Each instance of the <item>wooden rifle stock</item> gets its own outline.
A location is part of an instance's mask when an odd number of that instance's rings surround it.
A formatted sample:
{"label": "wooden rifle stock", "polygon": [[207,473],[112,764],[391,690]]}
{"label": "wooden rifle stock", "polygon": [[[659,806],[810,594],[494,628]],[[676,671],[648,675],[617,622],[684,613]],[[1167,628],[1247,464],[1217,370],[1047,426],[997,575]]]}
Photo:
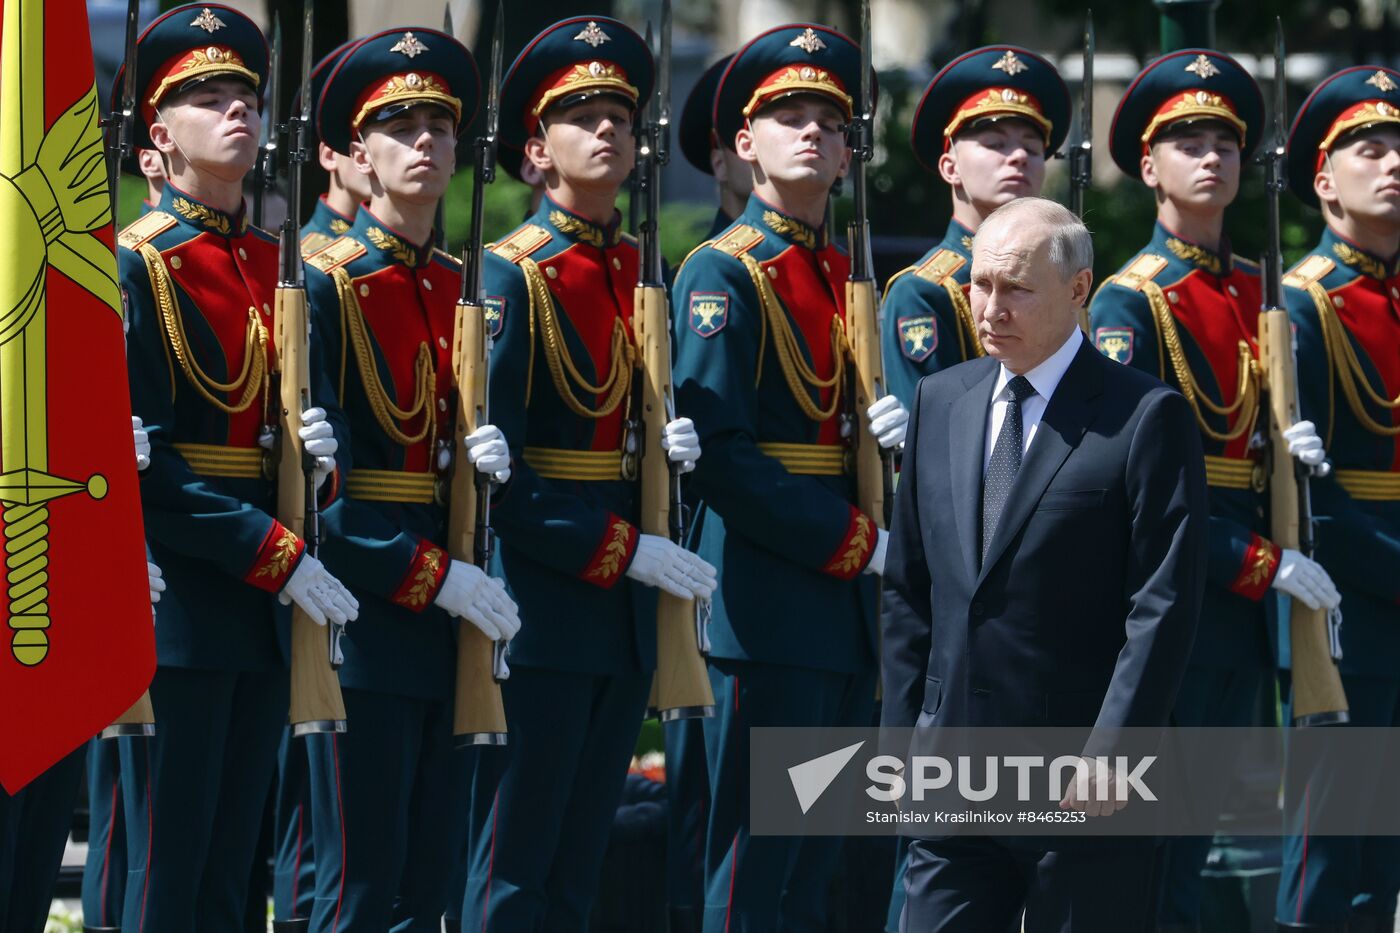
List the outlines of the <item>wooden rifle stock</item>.
{"label": "wooden rifle stock", "polygon": [[153,736],[155,732],[155,717],[149,690],[146,690],[130,709],[103,730],[100,737],[105,739],[134,736]]}
{"label": "wooden rifle stock", "polygon": [[[299,434],[302,410],[311,406],[310,390],[308,309],[305,288],[279,286],[276,292],[274,317],[280,396],[280,447],[277,477],[278,517],[282,524],[305,541],[309,553],[314,553],[316,530],[306,528],[308,486],[314,497],[314,483],[308,481],[309,466]],[[335,635],[332,625],[318,626],[295,602],[292,608],[290,720],[295,735],[346,731],[346,713],[337,674],[330,661]]]}
{"label": "wooden rifle stock", "polygon": [[[476,557],[477,545],[476,516],[479,496],[485,492],[477,487],[477,471],[465,460],[464,438],[484,422],[487,401],[488,355],[484,306],[459,302],[456,307],[453,365],[458,400],[454,434],[454,468],[451,480],[448,528],[448,549],[451,559],[482,564]],[[495,642],[465,619],[458,624],[457,665],[454,707],[454,736],[458,746],[506,744],[507,727],[501,690],[494,677]]]}
{"label": "wooden rifle stock", "polygon": [[[677,497],[673,496],[671,466],[661,443],[664,426],[672,417],[672,380],[668,298],[664,287],[639,285],[635,291],[633,323],[643,363],[641,402],[644,426],[644,453],[641,463],[641,532],[668,537],[680,545],[672,530],[672,509],[681,507]],[[699,640],[696,602],[658,590],[657,623],[657,663],[651,703],[663,721],[712,716],[715,702]]]}
{"label": "wooden rifle stock", "polygon": [[[1281,548],[1298,549],[1303,545],[1302,522],[1311,518],[1302,514],[1300,481],[1293,457],[1289,455],[1282,431],[1298,421],[1295,364],[1290,323],[1286,310],[1268,309],[1261,312],[1259,345],[1262,367],[1270,398],[1270,444],[1273,452],[1270,481],[1272,516],[1271,540]],[[1303,725],[1346,721],[1348,705],[1338,669],[1332,656],[1327,609],[1313,610],[1295,598],[1291,603],[1289,634],[1291,651],[1294,724]]]}
{"label": "wooden rifle stock", "polygon": [[848,280],[846,284],[846,327],[855,373],[855,394],[854,403],[859,419],[859,428],[856,435],[856,463],[858,507],[872,518],[880,529],[887,528],[886,498],[889,491],[886,462],[877,441],[869,431],[871,420],[866,412],[882,395],[885,382],[879,339],[876,290],[873,280]]}

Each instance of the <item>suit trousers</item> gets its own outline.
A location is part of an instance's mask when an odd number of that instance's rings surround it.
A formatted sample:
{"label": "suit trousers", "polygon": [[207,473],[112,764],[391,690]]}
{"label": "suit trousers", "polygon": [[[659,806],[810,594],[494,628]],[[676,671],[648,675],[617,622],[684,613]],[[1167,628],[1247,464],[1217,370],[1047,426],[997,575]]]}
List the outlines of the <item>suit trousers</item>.
{"label": "suit trousers", "polygon": [[1061,851],[1047,851],[1009,846],[988,837],[917,839],[910,843],[905,879],[906,903],[900,933],[1011,933],[1023,928],[1026,933],[1140,933],[1150,929],[1154,858],[1151,844]]}

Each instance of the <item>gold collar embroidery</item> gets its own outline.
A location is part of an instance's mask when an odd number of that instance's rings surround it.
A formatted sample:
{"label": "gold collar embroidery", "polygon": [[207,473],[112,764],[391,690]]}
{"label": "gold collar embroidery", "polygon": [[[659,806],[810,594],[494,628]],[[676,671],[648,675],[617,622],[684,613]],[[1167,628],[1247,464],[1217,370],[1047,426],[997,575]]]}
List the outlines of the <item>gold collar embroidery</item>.
{"label": "gold collar embroidery", "polygon": [[182,217],[210,231],[225,236],[232,236],[236,230],[239,235],[247,231],[247,217],[241,217],[236,220],[232,216],[181,196],[175,196],[171,202],[171,208]]}
{"label": "gold collar embroidery", "polygon": [[1215,275],[1222,274],[1223,264],[1219,256],[1201,247],[1180,240],[1174,237],[1169,237],[1166,241],[1166,245],[1170,251],[1180,259],[1190,262]]}
{"label": "gold collar embroidery", "polygon": [[819,244],[818,232],[812,228],[794,219],[785,216],[775,211],[768,210],[763,213],[762,218],[765,224],[773,231],[797,244],[813,250],[817,249]]}
{"label": "gold collar embroidery", "polygon": [[1378,280],[1384,280],[1388,277],[1385,264],[1381,261],[1370,255],[1343,242],[1338,242],[1333,244],[1333,252],[1343,263],[1359,270],[1363,273]]}
{"label": "gold collar embroidery", "polygon": [[607,246],[616,245],[620,238],[620,229],[614,229],[610,238],[603,228],[557,209],[549,212],[548,220],[557,230],[582,242],[601,249]]}
{"label": "gold collar embroidery", "polygon": [[419,250],[407,244],[400,238],[378,227],[372,226],[366,229],[365,235],[372,245],[382,251],[390,254],[392,258],[413,268],[421,264]]}

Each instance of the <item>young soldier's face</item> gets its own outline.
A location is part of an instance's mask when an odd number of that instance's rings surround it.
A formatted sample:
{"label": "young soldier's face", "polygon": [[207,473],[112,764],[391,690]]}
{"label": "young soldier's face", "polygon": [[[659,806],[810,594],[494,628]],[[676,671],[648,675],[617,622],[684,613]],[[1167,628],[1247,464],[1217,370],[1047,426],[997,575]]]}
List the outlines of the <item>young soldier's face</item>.
{"label": "young soldier's face", "polygon": [[437,106],[414,106],[387,119],[363,127],[360,143],[352,143],[351,154],[357,170],[371,180],[372,191],[376,184],[391,196],[412,203],[435,203],[445,191],[455,168],[455,124],[450,112]]}
{"label": "young soldier's face", "polygon": [[755,180],[768,180],[825,191],[846,174],[851,153],[846,145],[843,113],[833,102],[815,95],[795,95],[781,99],[761,110],[736,135],[736,151],[741,158],[753,166]]}
{"label": "young soldier's face", "polygon": [[356,168],[353,158],[336,152],[323,142],[318,144],[318,162],[327,173],[359,203],[368,200],[372,193],[369,177],[359,172]]}
{"label": "young soldier's face", "polygon": [[1400,128],[1390,125],[1364,131],[1334,147],[1315,178],[1314,186],[1320,200],[1330,212],[1384,226],[1393,231],[1400,227]]}
{"label": "young soldier's face", "polygon": [[1234,200],[1239,190],[1241,157],[1239,140],[1233,128],[1216,121],[1203,121],[1169,129],[1152,144],[1150,152],[1142,158],[1142,176],[1145,183],[1156,192],[1159,199],[1166,198],[1181,207],[1202,211],[1222,210]]}
{"label": "young soldier's face", "polygon": [[617,192],[635,165],[636,148],[633,136],[633,110],[623,99],[610,95],[599,95],[568,107],[554,108],[545,115],[541,123],[542,134],[538,133],[526,142],[526,157],[543,173],[555,172],[565,184],[586,189]]}
{"label": "young soldier's face", "polygon": [[984,216],[1002,205],[1018,198],[1039,195],[1044,181],[1045,165],[1045,144],[1040,130],[1025,120],[1002,119],[959,133],[948,151],[941,156],[938,164],[940,175],[963,198],[970,202]]}
{"label": "young soldier's face", "polygon": [[158,109],[157,120],[151,125],[150,134],[155,147],[172,162],[172,169],[178,170],[184,162],[196,170],[227,181],[239,181],[254,165],[257,155],[261,121],[256,93],[247,83],[234,79],[212,79],[167,98]]}
{"label": "young soldier's face", "polygon": [[717,183],[723,191],[727,192],[742,201],[746,201],[753,189],[752,166],[726,147],[719,146],[711,149],[710,163]]}

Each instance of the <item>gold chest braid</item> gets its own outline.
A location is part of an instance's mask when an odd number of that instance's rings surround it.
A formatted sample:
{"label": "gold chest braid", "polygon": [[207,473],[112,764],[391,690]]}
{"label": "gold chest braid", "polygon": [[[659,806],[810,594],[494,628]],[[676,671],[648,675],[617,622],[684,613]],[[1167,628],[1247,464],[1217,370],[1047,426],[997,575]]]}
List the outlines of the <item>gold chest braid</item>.
{"label": "gold chest braid", "polygon": [[[806,361],[792,323],[763,268],[748,252],[764,238],[761,232],[743,224],[710,245],[717,250],[740,260],[744,265],[758,296],[761,309],[761,328],[754,387],[761,383],[764,354],[769,331],[773,333],[774,348],[786,383],[794,400],[809,419],[819,422],[828,421],[840,408],[845,374],[845,362],[848,344],[841,315],[833,315],[830,329],[831,351],[835,365],[831,378],[822,379]],[[832,389],[829,405],[824,410],[812,399],[810,389]]]}

